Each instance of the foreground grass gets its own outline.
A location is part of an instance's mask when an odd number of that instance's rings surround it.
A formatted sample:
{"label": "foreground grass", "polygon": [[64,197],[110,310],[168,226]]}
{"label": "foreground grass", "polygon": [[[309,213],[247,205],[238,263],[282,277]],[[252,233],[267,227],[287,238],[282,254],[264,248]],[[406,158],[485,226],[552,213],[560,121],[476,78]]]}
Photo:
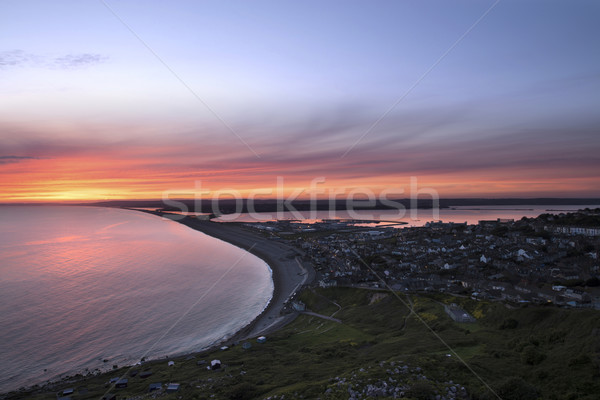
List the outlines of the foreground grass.
{"label": "foreground grass", "polygon": [[[153,370],[150,378],[130,377],[126,389],[112,389],[105,383],[111,378],[128,374],[125,368],[99,376],[88,377],[72,383],[63,383],[36,393],[13,393],[7,398],[55,399],[58,391],[68,387],[76,388],[73,399],[100,399],[109,389],[118,399],[157,396],[166,399],[242,399],[274,397],[284,395],[288,398],[349,398],[343,382],[347,380],[386,378],[384,362],[402,363],[422,370],[430,387],[404,393],[415,398],[426,398],[436,386],[451,381],[464,385],[472,398],[483,399],[497,398],[492,390],[503,399],[594,399],[600,391],[600,313],[590,310],[568,310],[551,307],[532,307],[509,309],[502,305],[440,295],[401,297],[402,301],[390,293],[346,288],[332,288],[321,290],[306,290],[301,297],[312,311],[328,316],[333,314],[343,322],[338,323],[313,316],[301,315],[291,324],[269,337],[267,343],[259,344],[253,339],[251,349],[243,349],[241,345],[233,346],[228,350],[173,359],[176,365],[168,366],[166,360],[146,364],[142,369]],[[457,302],[478,319],[476,323],[462,324],[454,322],[445,314],[442,303]],[[154,392],[148,395],[148,385],[155,382],[181,384],[180,391],[170,394]],[[208,364],[213,359],[220,359],[225,366],[220,372],[207,370],[206,364],[198,365],[198,361],[205,360]],[[423,382],[407,382],[406,387],[423,386]],[[411,301],[415,314],[406,306]]]}

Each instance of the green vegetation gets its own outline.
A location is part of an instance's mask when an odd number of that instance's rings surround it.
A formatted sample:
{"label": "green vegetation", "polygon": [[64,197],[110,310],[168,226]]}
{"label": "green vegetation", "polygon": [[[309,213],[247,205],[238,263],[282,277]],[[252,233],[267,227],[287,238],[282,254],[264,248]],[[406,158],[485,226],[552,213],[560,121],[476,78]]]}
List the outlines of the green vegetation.
{"label": "green vegetation", "polygon": [[[590,210],[587,208],[583,211],[567,213],[567,214],[560,217],[560,225],[572,226],[593,227],[600,226],[600,208]],[[546,221],[555,221],[556,217],[555,215],[545,213],[538,216],[538,219]]]}
{"label": "green vegetation", "polygon": [[[180,391],[160,398],[209,399],[247,399],[273,397],[285,394],[285,398],[348,398],[349,382],[355,390],[368,383],[395,378],[405,389],[405,398],[428,398],[447,389],[449,381],[458,382],[474,399],[491,399],[498,398],[488,389],[487,384],[503,399],[594,399],[600,391],[600,313],[592,310],[568,310],[547,306],[510,309],[499,303],[478,302],[465,298],[440,295],[400,297],[388,292],[345,288],[331,288],[320,290],[305,290],[300,297],[313,312],[341,319],[340,323],[309,315],[301,315],[291,324],[269,337],[266,343],[260,345],[253,339],[249,350],[237,345],[226,351],[219,351],[174,359],[175,366],[167,366],[167,360],[148,363],[143,367],[155,373],[149,378],[129,377],[129,388],[110,390],[120,398],[145,398],[150,382],[181,383]],[[104,384],[111,378],[126,374],[126,368],[99,376],[89,377],[74,383],[63,383],[44,393],[13,394],[7,398],[55,399],[58,391],[68,387],[87,388],[87,395],[76,390],[73,399],[99,399],[108,389]],[[442,304],[456,303],[478,319],[475,323],[456,323],[445,314]],[[390,375],[389,365],[406,366],[427,376],[426,380],[415,378],[417,373]],[[196,362],[203,359],[209,364],[212,359],[220,359],[225,367],[220,371],[211,371]],[[410,303],[420,318],[409,311]]]}

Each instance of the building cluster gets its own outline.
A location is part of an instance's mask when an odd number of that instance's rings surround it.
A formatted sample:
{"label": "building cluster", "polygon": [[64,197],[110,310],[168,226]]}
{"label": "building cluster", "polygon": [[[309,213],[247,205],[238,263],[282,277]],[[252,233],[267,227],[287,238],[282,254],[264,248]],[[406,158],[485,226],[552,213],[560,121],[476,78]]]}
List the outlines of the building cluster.
{"label": "building cluster", "polygon": [[317,284],[323,287],[334,286],[387,287],[400,291],[446,292],[481,299],[498,300],[520,303],[552,303],[563,306],[600,308],[600,209],[557,215],[544,214],[534,219],[481,221],[476,225],[436,222],[429,223],[425,226],[400,229],[394,227],[353,229],[326,229],[316,223],[310,228],[303,226],[304,232],[281,236],[303,250],[317,270]]}

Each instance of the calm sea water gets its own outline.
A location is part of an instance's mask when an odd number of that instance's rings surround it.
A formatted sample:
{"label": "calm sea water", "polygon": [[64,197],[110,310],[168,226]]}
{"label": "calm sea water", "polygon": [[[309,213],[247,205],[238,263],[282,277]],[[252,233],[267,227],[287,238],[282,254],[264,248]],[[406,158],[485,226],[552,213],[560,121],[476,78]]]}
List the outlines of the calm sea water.
{"label": "calm sea water", "polygon": [[[398,210],[367,210],[345,211],[317,211],[258,213],[250,214],[246,213],[234,215],[225,215],[215,220],[222,222],[234,221],[241,222],[261,222],[277,220],[300,220],[306,223],[311,223],[325,219],[352,219],[373,220],[391,222],[404,222],[408,224],[399,227],[415,227],[424,226],[427,222],[438,220],[445,222],[476,224],[481,220],[494,220],[501,218],[517,220],[523,217],[533,218],[545,213],[557,214],[563,212],[571,212],[588,207],[593,208],[600,207],[600,205],[538,205],[534,206],[522,205],[510,206],[477,206],[445,208],[437,211],[430,209]],[[361,224],[364,225],[377,226],[373,224]]]}
{"label": "calm sea water", "polygon": [[241,249],[188,228],[178,223],[135,211],[90,207],[2,206],[0,210],[0,392],[56,378],[60,375],[135,363],[143,356],[154,358],[199,350],[243,327],[262,311],[272,295],[273,287],[269,269],[265,262]]}

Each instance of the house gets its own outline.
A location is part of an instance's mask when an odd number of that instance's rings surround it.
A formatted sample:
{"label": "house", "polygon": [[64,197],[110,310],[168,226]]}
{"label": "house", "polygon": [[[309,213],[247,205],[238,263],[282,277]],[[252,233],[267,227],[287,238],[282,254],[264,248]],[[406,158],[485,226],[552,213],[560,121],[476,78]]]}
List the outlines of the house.
{"label": "house", "polygon": [[216,370],[221,368],[221,361],[216,359],[214,360],[212,360],[211,363],[210,369],[212,370]]}
{"label": "house", "polygon": [[292,302],[292,307],[297,311],[305,311],[306,306],[305,305],[302,301],[296,301]]}
{"label": "house", "polygon": [[152,375],[153,374],[152,371],[148,370],[147,371],[143,371],[139,374],[140,378],[142,378],[143,379],[148,377]]}
{"label": "house", "polygon": [[265,336],[261,336],[257,338],[257,342],[260,343],[265,343],[267,339],[266,338]]}
{"label": "house", "polygon": [[115,383],[115,387],[118,388],[127,388],[128,384],[128,379],[122,378],[124,379],[120,379]]}
{"label": "house", "polygon": [[600,228],[594,227],[591,228],[581,227],[557,226],[554,230],[555,233],[561,233],[574,236],[575,235],[596,236],[600,236]]}
{"label": "house", "polygon": [[496,283],[492,284],[491,289],[503,292],[508,288],[511,288],[511,285],[507,283],[501,282],[500,283]]}
{"label": "house", "polygon": [[72,388],[67,388],[69,389],[64,389],[62,393],[62,396],[68,396],[74,394],[74,389]]}
{"label": "house", "polygon": [[338,286],[337,285],[337,281],[333,280],[326,280],[324,279],[319,281],[319,286],[323,288],[332,287]]}
{"label": "house", "polygon": [[537,296],[538,298],[548,302],[555,302],[556,300],[556,296],[552,291],[546,290],[540,290],[537,292]]}
{"label": "house", "polygon": [[178,391],[180,387],[180,384],[178,383],[169,383],[166,390],[166,393],[173,393]]}
{"label": "house", "polygon": [[576,300],[583,301],[585,296],[585,293],[581,291],[572,289],[568,289],[564,291],[564,296],[570,299],[574,299]]}
{"label": "house", "polygon": [[162,383],[158,382],[160,383],[153,383],[149,385],[149,392],[151,392],[155,390],[159,390],[162,389]]}
{"label": "house", "polygon": [[169,361],[168,364],[168,366],[174,366],[174,361]]}
{"label": "house", "polygon": [[531,293],[531,289],[528,288],[528,287],[521,285],[516,285],[515,284],[514,289],[522,293]]}
{"label": "house", "polygon": [[251,348],[252,346],[250,342],[246,342],[242,344],[242,348],[245,350],[247,350]]}

